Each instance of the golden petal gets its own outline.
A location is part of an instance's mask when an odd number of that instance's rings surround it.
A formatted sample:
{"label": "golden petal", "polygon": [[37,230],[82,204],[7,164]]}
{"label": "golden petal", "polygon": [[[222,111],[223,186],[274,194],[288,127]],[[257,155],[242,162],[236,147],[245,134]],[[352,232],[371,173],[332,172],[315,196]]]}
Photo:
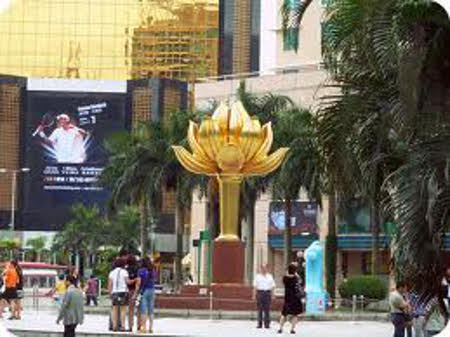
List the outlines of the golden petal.
{"label": "golden petal", "polygon": [[231,108],[232,112],[233,112],[238,115],[241,121],[242,126],[243,125],[246,123],[250,122],[250,118],[251,119],[242,102],[240,101],[236,101],[232,106]]}
{"label": "golden petal", "polygon": [[266,123],[262,128],[258,138],[254,140],[250,147],[250,150],[247,155],[246,158],[248,162],[259,162],[265,158],[267,154],[270,149],[270,146],[267,150],[267,145],[270,145],[273,139],[273,135],[270,123]]}
{"label": "golden petal", "polygon": [[179,160],[183,167],[187,169],[187,170],[196,174],[213,174],[217,172],[217,168],[213,165],[206,165],[198,161],[194,156],[181,146],[172,146],[173,149],[178,160]]}
{"label": "golden petal", "polygon": [[214,161],[216,160],[217,150],[215,144],[211,144],[212,138],[215,137],[218,132],[215,130],[217,127],[214,121],[210,118],[205,118],[202,122],[199,129],[197,141],[208,157],[209,158]]}
{"label": "golden petal", "polygon": [[232,104],[230,112],[229,127],[229,133],[232,139],[235,144],[239,143],[241,134],[243,129],[245,125],[250,123],[250,117],[244,107],[241,101],[237,101]]}
{"label": "golden petal", "polygon": [[259,148],[252,158],[250,160],[255,163],[258,163],[264,160],[267,156],[269,152],[273,142],[273,133],[270,121],[269,123],[267,123],[262,127],[263,141]]}
{"label": "golden petal", "polygon": [[219,127],[220,131],[223,135],[227,133],[228,132],[229,122],[229,110],[230,110],[228,106],[225,102],[221,102],[219,106],[215,111],[212,116],[212,119],[216,122]]}
{"label": "golden petal", "polygon": [[280,148],[269,156],[265,158],[265,160],[257,164],[251,163],[247,163],[242,170],[242,174],[255,175],[266,175],[276,170],[280,166],[290,148]]}
{"label": "golden petal", "polygon": [[[249,154],[253,153],[253,155],[262,143],[261,130],[261,125],[258,119],[252,118],[249,123],[245,124],[242,133],[241,137],[242,137],[240,146],[243,153],[245,157],[246,161],[251,159]],[[252,150],[252,146],[256,148]]]}
{"label": "golden petal", "polygon": [[189,122],[188,135],[188,141],[191,149],[194,155],[201,159],[205,161],[214,161],[214,158],[210,158],[207,153],[201,146],[198,141],[199,137],[199,133],[198,126],[197,124],[191,121]]}

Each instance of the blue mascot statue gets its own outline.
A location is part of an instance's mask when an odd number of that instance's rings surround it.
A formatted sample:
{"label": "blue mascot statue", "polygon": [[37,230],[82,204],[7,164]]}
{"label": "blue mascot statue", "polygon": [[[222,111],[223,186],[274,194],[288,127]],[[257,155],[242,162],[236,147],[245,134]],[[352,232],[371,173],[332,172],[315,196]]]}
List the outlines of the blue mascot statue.
{"label": "blue mascot statue", "polygon": [[324,249],[322,243],[319,241],[314,241],[305,252],[306,265],[305,278],[306,306],[306,313],[322,313],[325,311],[327,298],[327,294],[324,288],[323,272],[324,254]]}

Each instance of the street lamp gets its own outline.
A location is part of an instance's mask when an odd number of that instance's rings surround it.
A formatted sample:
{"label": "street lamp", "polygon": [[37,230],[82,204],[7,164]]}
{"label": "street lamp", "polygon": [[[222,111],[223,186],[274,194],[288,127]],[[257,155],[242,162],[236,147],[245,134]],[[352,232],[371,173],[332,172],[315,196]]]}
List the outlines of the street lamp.
{"label": "street lamp", "polygon": [[12,189],[11,198],[11,220],[10,227],[12,231],[14,231],[15,225],[15,203],[16,199],[17,181],[17,174],[20,173],[28,173],[30,170],[30,168],[23,168],[12,170],[4,168],[0,168],[0,173],[6,173],[11,172],[13,176],[12,177],[12,184],[11,191]]}

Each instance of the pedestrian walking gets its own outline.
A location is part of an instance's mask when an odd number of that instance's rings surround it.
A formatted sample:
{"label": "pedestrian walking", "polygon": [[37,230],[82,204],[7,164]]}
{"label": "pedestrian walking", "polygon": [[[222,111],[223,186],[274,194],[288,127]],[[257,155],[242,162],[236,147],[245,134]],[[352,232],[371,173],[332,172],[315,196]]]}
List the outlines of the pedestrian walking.
{"label": "pedestrian walking", "polygon": [[407,288],[405,282],[397,282],[396,287],[394,291],[390,293],[389,300],[391,320],[394,326],[394,337],[405,337],[405,330],[407,326],[408,316],[407,312],[411,309],[404,297],[406,294]]}
{"label": "pedestrian walking", "polygon": [[75,331],[77,326],[83,324],[84,318],[84,301],[82,292],[77,286],[77,279],[70,275],[67,280],[68,285],[67,291],[64,297],[59,313],[56,323],[59,324],[62,320],[64,327],[64,337],[75,337]]}
{"label": "pedestrian walking", "polygon": [[[140,323],[140,328],[139,332],[144,333],[148,332],[153,334],[153,317],[155,297],[155,281],[156,275],[153,264],[150,258],[146,257],[141,260],[141,267],[138,273],[138,281],[136,291],[139,291],[140,297],[139,308],[141,320]],[[147,321],[148,323],[148,331],[147,328]]]}
{"label": "pedestrian walking", "polygon": [[303,311],[303,306],[301,297],[300,282],[300,277],[297,272],[298,265],[291,263],[288,267],[286,275],[283,278],[283,283],[285,288],[284,303],[281,315],[280,321],[280,325],[278,333],[282,333],[285,322],[289,320],[291,324],[291,335],[296,333],[295,329],[298,322],[298,317]]}
{"label": "pedestrian walking", "polygon": [[67,289],[66,281],[66,277],[70,277],[68,275],[60,274],[58,277],[58,281],[56,282],[54,290],[53,289],[54,295],[54,299],[58,304],[60,307],[62,304],[62,302],[66,293]]}
{"label": "pedestrian walking", "polygon": [[[120,258],[116,260],[114,270],[109,274],[108,283],[108,292],[110,295],[112,303],[112,310],[111,314],[112,324],[112,331],[125,331],[125,321],[126,309],[128,305],[129,297],[128,289],[129,277],[128,272],[124,268],[126,264],[125,260]],[[120,323],[120,329],[119,326],[119,321]]]}
{"label": "pedestrian walking", "polygon": [[440,302],[437,298],[433,298],[429,304],[429,309],[424,317],[424,321],[425,337],[429,337],[434,336],[438,334],[445,328],[446,324],[446,311],[445,304]]}
{"label": "pedestrian walking", "polygon": [[12,309],[12,314],[11,319],[21,320],[21,314],[23,310],[22,304],[22,300],[24,296],[23,285],[23,272],[17,260],[12,260],[12,264],[16,271],[18,278],[16,289],[17,296],[15,300],[13,300],[14,302],[14,306],[10,309]]}
{"label": "pedestrian walking", "polygon": [[86,284],[85,292],[86,294],[86,305],[90,307],[91,302],[93,302],[94,306],[98,306],[98,299],[97,301],[98,295],[98,281],[92,273]]}
{"label": "pedestrian walking", "polygon": [[257,328],[262,328],[264,321],[264,327],[269,330],[271,321],[270,316],[270,310],[273,291],[275,287],[275,283],[272,275],[268,271],[267,265],[261,265],[259,273],[256,276],[254,280],[254,298],[256,299],[257,309]]}
{"label": "pedestrian walking", "polygon": [[6,306],[10,306],[12,314],[16,311],[15,306],[16,308],[17,290],[17,285],[19,281],[19,277],[17,272],[14,266],[13,261],[10,261],[6,266],[6,268],[3,274],[4,291],[0,296],[0,319]]}

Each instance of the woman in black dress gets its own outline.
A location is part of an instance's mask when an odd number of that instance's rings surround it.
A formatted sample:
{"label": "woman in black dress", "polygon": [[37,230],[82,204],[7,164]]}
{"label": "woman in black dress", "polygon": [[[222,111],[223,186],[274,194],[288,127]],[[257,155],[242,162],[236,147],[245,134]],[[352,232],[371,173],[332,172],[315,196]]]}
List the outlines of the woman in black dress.
{"label": "woman in black dress", "polygon": [[283,277],[283,281],[285,288],[284,304],[283,307],[280,320],[280,327],[277,333],[282,333],[283,327],[287,319],[290,319],[291,327],[291,334],[295,334],[295,328],[298,321],[298,317],[303,311],[303,307],[301,299],[300,282],[300,278],[297,272],[297,266],[294,264],[290,264],[288,267],[287,274]]}

